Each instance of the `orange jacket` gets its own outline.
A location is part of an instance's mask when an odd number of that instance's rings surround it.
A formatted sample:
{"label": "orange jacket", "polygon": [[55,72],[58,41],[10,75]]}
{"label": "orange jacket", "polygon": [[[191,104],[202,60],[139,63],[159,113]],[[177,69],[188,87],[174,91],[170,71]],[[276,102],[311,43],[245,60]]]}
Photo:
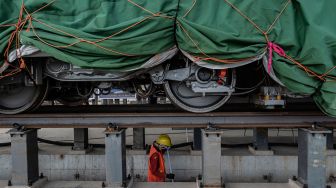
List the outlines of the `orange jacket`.
{"label": "orange jacket", "polygon": [[150,151],[148,165],[148,176],[147,181],[150,182],[164,182],[166,177],[165,167],[164,156],[163,158],[163,153],[159,151],[152,145]]}

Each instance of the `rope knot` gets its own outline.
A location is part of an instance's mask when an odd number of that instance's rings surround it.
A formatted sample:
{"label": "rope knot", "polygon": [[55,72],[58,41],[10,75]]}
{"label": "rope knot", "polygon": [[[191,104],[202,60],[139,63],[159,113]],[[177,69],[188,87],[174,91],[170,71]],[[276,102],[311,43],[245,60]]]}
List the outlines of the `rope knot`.
{"label": "rope knot", "polygon": [[287,56],[284,50],[278,45],[272,42],[268,42],[267,46],[268,46],[269,53],[268,60],[268,72],[269,74],[272,68],[273,60],[273,51],[278,54],[278,55],[282,57],[286,57]]}

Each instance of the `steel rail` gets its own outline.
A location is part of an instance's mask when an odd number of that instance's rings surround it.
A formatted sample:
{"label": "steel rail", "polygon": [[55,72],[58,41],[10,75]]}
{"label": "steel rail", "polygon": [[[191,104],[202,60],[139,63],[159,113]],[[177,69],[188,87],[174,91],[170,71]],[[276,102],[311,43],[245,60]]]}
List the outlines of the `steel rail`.
{"label": "steel rail", "polygon": [[205,128],[211,126],[218,128],[226,128],[230,129],[239,128],[289,128],[310,127],[314,124],[318,124],[321,126],[336,127],[336,118],[326,116],[319,112],[216,112],[214,113],[197,114],[193,113],[89,113],[51,114],[33,114],[11,115],[0,115],[0,128],[11,128],[15,124],[23,126],[27,128],[105,128],[111,126],[115,126],[119,128],[193,128]]}

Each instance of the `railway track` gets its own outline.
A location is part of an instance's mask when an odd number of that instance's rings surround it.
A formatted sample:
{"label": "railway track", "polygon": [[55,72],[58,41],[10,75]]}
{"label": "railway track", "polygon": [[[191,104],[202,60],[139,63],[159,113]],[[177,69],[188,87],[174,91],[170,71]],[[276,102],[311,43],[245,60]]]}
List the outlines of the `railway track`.
{"label": "railway track", "polygon": [[336,127],[336,118],[329,117],[317,111],[289,111],[267,112],[241,111],[237,112],[217,112],[200,114],[181,112],[159,112],[107,113],[40,113],[32,114],[10,115],[0,115],[0,128],[10,128],[14,125],[19,125],[28,128],[105,128],[109,127],[128,128],[204,128],[209,127],[234,129],[235,128],[291,128],[310,127],[314,124],[318,124],[321,126],[332,127]]}

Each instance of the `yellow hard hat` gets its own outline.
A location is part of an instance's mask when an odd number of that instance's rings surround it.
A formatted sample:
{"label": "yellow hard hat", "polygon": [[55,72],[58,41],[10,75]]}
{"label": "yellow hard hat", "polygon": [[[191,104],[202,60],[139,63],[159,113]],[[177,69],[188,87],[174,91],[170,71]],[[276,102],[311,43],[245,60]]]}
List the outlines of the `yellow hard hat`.
{"label": "yellow hard hat", "polygon": [[173,145],[170,138],[167,134],[162,134],[156,139],[156,143],[157,143],[164,146],[169,147],[171,147]]}

